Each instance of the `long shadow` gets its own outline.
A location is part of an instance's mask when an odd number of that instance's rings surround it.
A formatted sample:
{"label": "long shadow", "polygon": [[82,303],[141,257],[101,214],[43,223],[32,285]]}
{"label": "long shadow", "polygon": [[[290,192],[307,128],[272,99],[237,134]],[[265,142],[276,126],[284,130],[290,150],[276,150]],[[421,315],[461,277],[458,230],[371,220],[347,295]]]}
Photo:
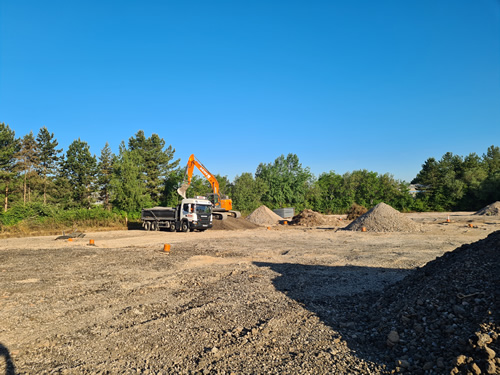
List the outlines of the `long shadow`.
{"label": "long shadow", "polygon": [[0,363],[3,362],[5,363],[5,375],[14,375],[16,374],[16,370],[8,349],[1,342],[0,344]]}
{"label": "long shadow", "polygon": [[[403,358],[408,362],[412,373],[425,373],[423,367],[432,366],[437,373],[451,367],[450,361],[463,351],[464,343],[476,332],[481,324],[488,320],[488,307],[479,299],[477,307],[471,305],[462,307],[460,299],[454,300],[455,289],[444,294],[440,290],[439,282],[452,284],[451,280],[430,281],[428,288],[418,288],[425,282],[428,272],[422,269],[410,270],[348,266],[336,267],[281,263],[254,262],[257,266],[269,268],[280,274],[272,280],[275,288],[300,303],[307,309],[315,314],[326,324],[340,334],[350,348],[354,350],[359,358],[385,365],[389,368],[394,368],[397,360]],[[392,342],[388,342],[388,334],[393,330],[398,331],[401,338]],[[468,287],[459,285],[458,288],[466,291]]]}

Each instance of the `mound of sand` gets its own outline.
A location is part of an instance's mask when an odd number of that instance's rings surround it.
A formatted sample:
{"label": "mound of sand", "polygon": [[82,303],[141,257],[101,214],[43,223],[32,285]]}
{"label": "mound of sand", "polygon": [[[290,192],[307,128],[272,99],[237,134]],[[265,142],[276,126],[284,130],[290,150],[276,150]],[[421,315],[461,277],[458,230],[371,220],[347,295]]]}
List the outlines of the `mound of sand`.
{"label": "mound of sand", "polygon": [[499,216],[500,214],[500,201],[498,201],[496,202],[491,204],[483,208],[475,213],[477,215],[497,216]]}
{"label": "mound of sand", "polygon": [[299,214],[293,217],[293,223],[297,225],[312,227],[315,226],[338,226],[341,222],[337,218],[322,214],[309,209],[305,209]]}
{"label": "mound of sand", "polygon": [[267,206],[263,205],[254,211],[245,219],[252,223],[259,225],[274,225],[279,223],[282,218],[267,207]]}
{"label": "mound of sand", "polygon": [[235,218],[229,217],[224,220],[213,220],[213,226],[211,230],[237,230],[254,229],[259,227],[259,226],[244,219],[240,218]]}
{"label": "mound of sand", "polygon": [[390,206],[382,202],[378,204],[366,213],[355,220],[345,228],[346,230],[361,231],[363,227],[368,231],[379,232],[414,232],[421,231],[421,226],[412,220],[408,218]]}

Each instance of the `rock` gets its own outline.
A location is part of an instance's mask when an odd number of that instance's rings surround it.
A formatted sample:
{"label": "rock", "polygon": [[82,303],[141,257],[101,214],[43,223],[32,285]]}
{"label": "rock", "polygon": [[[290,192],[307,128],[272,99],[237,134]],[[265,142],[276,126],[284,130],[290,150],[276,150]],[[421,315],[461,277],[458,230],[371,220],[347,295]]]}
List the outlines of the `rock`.
{"label": "rock", "polygon": [[479,367],[476,363],[472,363],[471,368],[472,373],[475,375],[480,375],[481,373],[481,371]]}
{"label": "rock", "polygon": [[460,355],[456,358],[455,363],[456,364],[454,365],[459,366],[463,364],[467,362],[466,361],[467,357],[464,355]]}
{"label": "rock", "polygon": [[486,373],[489,374],[496,374],[496,366],[493,360],[488,360],[486,366]]}
{"label": "rock", "polygon": [[494,359],[496,355],[496,352],[492,349],[490,348],[485,345],[483,349],[486,355],[488,360]]}
{"label": "rock", "polygon": [[398,343],[401,340],[397,331],[390,331],[390,332],[387,337],[387,345],[391,347]]}

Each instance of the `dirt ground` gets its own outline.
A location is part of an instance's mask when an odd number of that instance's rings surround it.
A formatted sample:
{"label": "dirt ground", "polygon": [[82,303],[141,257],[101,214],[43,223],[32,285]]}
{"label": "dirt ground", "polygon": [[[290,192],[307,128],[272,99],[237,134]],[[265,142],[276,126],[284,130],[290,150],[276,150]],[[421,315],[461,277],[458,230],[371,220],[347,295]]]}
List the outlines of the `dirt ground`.
{"label": "dirt ground", "polygon": [[[0,241],[0,374],[83,373],[167,374],[178,373],[374,374],[391,373],[395,363],[363,355],[345,336],[348,325],[357,323],[324,318],[330,313],[328,302],[337,296],[352,296],[362,292],[378,291],[402,279],[418,267],[464,244],[475,242],[500,229],[500,217],[475,216],[468,212],[449,213],[451,223],[446,223],[447,213],[405,214],[423,225],[423,231],[414,233],[378,233],[345,231],[340,227],[321,227],[277,226],[243,230],[212,230],[190,233],[148,232],[138,230],[86,233],[86,237],[69,240],[55,240],[55,236],[4,239]],[[424,373],[442,373],[435,366]],[[170,252],[164,251],[164,244],[171,244]]]}

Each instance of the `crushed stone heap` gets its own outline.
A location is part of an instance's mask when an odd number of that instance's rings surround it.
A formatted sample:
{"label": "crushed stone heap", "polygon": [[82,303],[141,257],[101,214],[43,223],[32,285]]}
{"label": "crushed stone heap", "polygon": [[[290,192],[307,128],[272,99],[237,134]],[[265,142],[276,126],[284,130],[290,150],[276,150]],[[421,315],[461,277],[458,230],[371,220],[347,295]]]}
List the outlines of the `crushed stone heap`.
{"label": "crushed stone heap", "polygon": [[357,231],[361,231],[363,227],[368,231],[379,232],[416,232],[421,231],[421,225],[406,217],[398,211],[385,203],[381,202],[364,214],[355,220],[345,228],[346,230]]}
{"label": "crushed stone heap", "polygon": [[251,213],[251,214],[247,216],[246,220],[250,221],[252,223],[259,225],[277,225],[282,218],[271,210],[266,206],[262,205]]}
{"label": "crushed stone heap", "polygon": [[211,230],[237,230],[254,229],[259,227],[259,226],[244,219],[240,218],[235,218],[229,217],[224,220],[213,220],[213,226]]}
{"label": "crushed stone heap", "polygon": [[292,220],[294,224],[302,226],[309,226],[307,227],[324,225],[331,226],[338,226],[341,222],[336,218],[325,215],[322,214],[309,209],[305,209],[298,215],[294,216]]}
{"label": "crushed stone heap", "polygon": [[340,297],[331,304],[339,311],[334,311],[335,319],[356,322],[350,329],[343,332],[343,336],[359,338],[349,344],[359,352],[381,361],[385,361],[391,366],[397,365],[406,373],[421,374],[499,374],[500,359],[500,230],[480,241],[462,246],[418,268],[404,279],[386,288],[383,292],[360,295],[358,300],[352,297]]}
{"label": "crushed stone heap", "polygon": [[499,216],[500,214],[500,201],[497,201],[483,208],[475,213],[477,215],[497,216]]}

